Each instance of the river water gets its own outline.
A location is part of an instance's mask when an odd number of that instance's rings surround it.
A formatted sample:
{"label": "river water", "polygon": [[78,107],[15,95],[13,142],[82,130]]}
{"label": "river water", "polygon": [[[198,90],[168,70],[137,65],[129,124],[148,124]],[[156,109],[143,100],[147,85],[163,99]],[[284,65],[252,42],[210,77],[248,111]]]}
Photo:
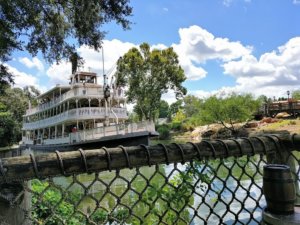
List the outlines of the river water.
{"label": "river water", "polygon": [[[251,224],[257,224],[257,222],[249,219],[252,215],[256,220],[260,221],[261,217],[261,207],[265,207],[265,202],[263,197],[261,197],[262,178],[257,173],[257,169],[256,165],[259,160],[259,156],[252,158],[252,163],[247,162],[244,157],[241,161],[241,165],[248,168],[246,169],[248,175],[242,174],[242,169],[233,158],[229,158],[220,166],[220,160],[212,160],[209,164],[209,168],[204,164],[198,163],[197,169],[204,174],[209,174],[208,178],[213,180],[209,185],[204,182],[200,182],[195,185],[194,193],[190,199],[190,206],[184,210],[190,215],[184,215],[190,219],[194,214],[196,209],[200,216],[206,220],[210,224],[219,224],[222,216],[224,224],[235,224],[235,214],[238,214],[238,218],[242,223]],[[73,177],[58,177],[53,179],[54,183],[60,187],[76,194],[80,200],[77,208],[88,214],[94,211],[98,200],[101,206],[108,211],[116,210],[118,201],[116,196],[121,196],[121,204],[134,207],[133,211],[140,215],[145,215],[150,210],[148,206],[135,206],[135,202],[139,199],[138,193],[148,193],[145,189],[148,183],[159,188],[164,188],[165,177],[169,177],[169,182],[176,179],[180,171],[186,171],[189,164],[182,165],[177,163],[175,167],[172,163],[171,165],[161,165],[158,167],[143,167],[136,170],[123,169],[119,173],[106,171],[102,172],[98,175],[92,174],[84,174]],[[195,217],[192,224],[204,224],[203,220]],[[157,202],[156,207],[162,207]],[[260,207],[256,208],[259,200]],[[229,173],[230,166],[233,169]],[[214,213],[210,214],[212,208]],[[215,170],[215,175],[211,172]],[[223,201],[219,201],[220,197]]]}

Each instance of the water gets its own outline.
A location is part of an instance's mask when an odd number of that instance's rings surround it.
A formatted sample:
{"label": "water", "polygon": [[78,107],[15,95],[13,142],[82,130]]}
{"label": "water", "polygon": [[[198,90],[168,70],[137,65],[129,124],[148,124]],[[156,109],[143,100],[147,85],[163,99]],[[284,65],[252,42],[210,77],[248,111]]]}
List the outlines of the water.
{"label": "water", "polygon": [[[185,208],[182,215],[189,219],[194,215],[196,209],[200,216],[207,219],[208,224],[219,224],[222,216],[224,224],[235,224],[235,219],[234,214],[239,214],[239,221],[249,224],[258,224],[254,221],[249,221],[251,215],[259,221],[261,218],[261,208],[254,210],[257,206],[257,202],[261,197],[262,177],[257,175],[257,170],[255,162],[259,161],[259,157],[254,158],[252,163],[248,163],[244,156],[240,163],[245,166],[248,176],[242,173],[242,169],[231,157],[220,166],[220,160],[213,160],[209,161],[209,168],[205,164],[197,163],[197,171],[203,171],[199,174],[208,174],[208,178],[212,178],[213,182],[209,184],[201,181],[195,185],[195,190],[198,194],[193,193],[189,201],[191,206]],[[72,177],[59,177],[53,178],[54,184],[63,189],[75,194],[78,202],[77,208],[87,214],[93,213],[97,206],[97,202],[100,202],[101,207],[109,212],[112,210],[115,212],[122,209],[124,205],[129,207],[133,207],[133,212],[141,216],[146,215],[150,208],[144,204],[135,204],[139,197],[138,193],[143,193],[143,196],[150,195],[154,188],[146,188],[149,183],[158,190],[164,188],[165,177],[169,177],[169,182],[175,182],[180,171],[186,171],[188,164],[182,165],[178,163],[175,167],[172,163],[171,165],[160,165],[157,169],[155,166],[149,167],[143,167],[137,170],[124,169],[119,172],[101,172],[98,177],[94,174],[83,174]],[[165,207],[164,201],[156,201],[154,207]],[[193,224],[203,224],[203,220],[196,217],[193,220]],[[260,207],[265,207],[264,198],[261,203]],[[164,144],[168,144],[175,141],[165,141]],[[213,170],[218,169],[215,173],[219,177],[216,178]],[[117,196],[121,196],[119,206]],[[211,212],[210,208],[214,209],[212,215]],[[162,140],[154,143],[162,143]],[[228,213],[227,205],[230,205]],[[188,141],[182,140],[183,144]],[[227,169],[232,167],[231,172]],[[249,199],[244,197],[250,195]],[[171,188],[170,191],[177,191]],[[27,150],[24,154],[29,154]],[[193,184],[196,182],[194,178]]]}

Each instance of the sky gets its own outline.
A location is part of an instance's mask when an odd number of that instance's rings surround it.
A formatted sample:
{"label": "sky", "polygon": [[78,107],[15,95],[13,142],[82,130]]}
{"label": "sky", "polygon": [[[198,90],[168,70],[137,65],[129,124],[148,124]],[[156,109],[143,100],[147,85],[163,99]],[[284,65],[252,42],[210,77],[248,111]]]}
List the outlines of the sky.
{"label": "sky", "polygon": [[[146,42],[153,48],[162,48],[173,47],[179,58],[179,63],[184,70],[187,78],[183,84],[187,89],[189,93],[203,99],[215,94],[221,96],[234,92],[239,93],[251,93],[256,96],[263,94],[271,98],[276,97],[287,97],[287,91],[300,90],[300,0],[181,0],[131,0],[130,4],[133,8],[133,15],[129,19],[132,23],[130,30],[124,30],[113,22],[102,27],[107,33],[103,42],[104,63],[106,72],[113,68],[118,58],[124,54],[132,47],[138,47],[141,43]],[[40,55],[32,58],[27,52],[14,52],[12,61],[8,62],[10,70],[16,74],[15,81],[15,87],[23,87],[27,85],[34,85],[43,92],[57,84],[67,84],[71,70],[71,66],[69,62],[64,61],[59,64],[48,65]],[[86,46],[76,49],[85,60],[85,65],[82,70],[94,71],[102,76],[102,52],[96,52]],[[162,97],[170,103],[175,101],[175,94],[170,91]]]}

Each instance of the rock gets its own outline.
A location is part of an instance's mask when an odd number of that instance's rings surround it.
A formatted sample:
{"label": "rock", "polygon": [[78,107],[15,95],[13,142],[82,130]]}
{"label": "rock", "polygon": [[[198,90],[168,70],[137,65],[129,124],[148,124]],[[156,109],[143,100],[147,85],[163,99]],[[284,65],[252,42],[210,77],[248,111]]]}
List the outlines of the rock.
{"label": "rock", "polygon": [[259,122],[264,123],[271,123],[272,119],[271,117],[265,117]]}
{"label": "rock", "polygon": [[284,118],[291,117],[289,116],[291,115],[286,112],[283,112],[279,113],[274,117],[278,119],[280,118]]}
{"label": "rock", "polygon": [[216,133],[216,131],[211,129],[209,130],[208,130],[202,133],[201,136],[203,138],[209,138]]}
{"label": "rock", "polygon": [[258,127],[258,123],[256,122],[251,122],[247,123],[243,126],[246,128],[254,128]]}

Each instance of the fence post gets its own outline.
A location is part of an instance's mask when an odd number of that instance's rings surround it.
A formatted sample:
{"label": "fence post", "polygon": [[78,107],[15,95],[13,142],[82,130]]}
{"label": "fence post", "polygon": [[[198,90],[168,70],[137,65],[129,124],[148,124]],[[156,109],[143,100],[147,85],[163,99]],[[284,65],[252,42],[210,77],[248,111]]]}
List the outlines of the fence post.
{"label": "fence post", "polygon": [[13,225],[26,224],[26,217],[25,213],[26,209],[28,209],[30,202],[29,204],[30,199],[25,193],[23,184],[20,182],[12,182],[8,183],[4,183],[0,184],[0,223],[3,224],[9,224]]}
{"label": "fence post", "polygon": [[287,148],[283,145],[280,145],[280,148],[278,152],[272,154],[268,154],[267,156],[267,160],[268,164],[284,164],[289,166],[295,182],[294,181],[296,193],[296,200],[295,204],[300,204],[300,190],[297,173],[295,161],[294,157],[290,157],[292,153],[286,149]]}

